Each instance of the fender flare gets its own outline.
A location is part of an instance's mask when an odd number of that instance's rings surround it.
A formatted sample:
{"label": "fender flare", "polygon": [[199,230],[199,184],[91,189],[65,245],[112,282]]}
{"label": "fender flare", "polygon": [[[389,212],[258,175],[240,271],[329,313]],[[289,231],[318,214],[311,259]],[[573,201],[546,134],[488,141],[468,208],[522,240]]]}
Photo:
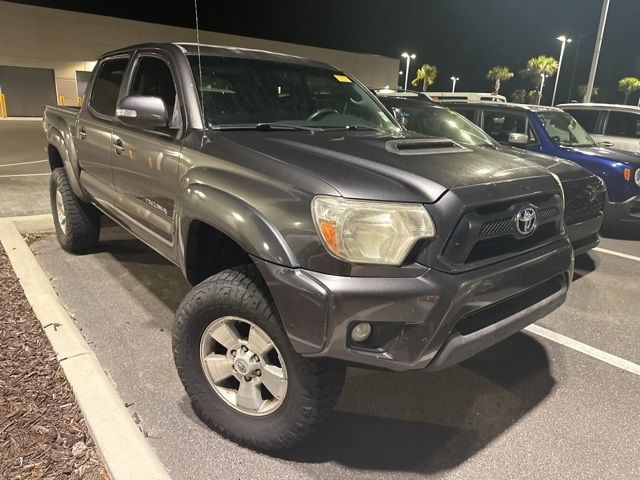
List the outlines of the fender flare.
{"label": "fender flare", "polygon": [[[57,151],[61,158],[72,189],[75,195],[85,202],[89,202],[90,200],[81,187],[79,181],[80,171],[75,152],[75,146],[71,134],[65,134],[54,125],[50,125],[47,136],[48,142],[48,149],[52,147]],[[50,167],[52,167],[51,162],[49,157]]]}
{"label": "fender flare", "polygon": [[227,192],[214,187],[197,183],[190,183],[179,195],[178,206],[176,210],[177,228],[176,236],[179,243],[178,253],[180,265],[184,272],[186,268],[185,255],[190,227],[193,220],[199,220],[215,228],[235,242],[249,255],[268,262],[289,267],[299,267],[297,259],[279,231],[255,208],[242,199]]}

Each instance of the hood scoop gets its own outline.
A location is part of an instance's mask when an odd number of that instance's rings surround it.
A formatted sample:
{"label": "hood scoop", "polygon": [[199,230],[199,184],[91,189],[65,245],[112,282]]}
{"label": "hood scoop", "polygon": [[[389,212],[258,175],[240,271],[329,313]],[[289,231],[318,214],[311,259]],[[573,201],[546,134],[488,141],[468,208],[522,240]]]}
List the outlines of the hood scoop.
{"label": "hood scoop", "polygon": [[385,148],[388,152],[400,155],[417,155],[436,154],[453,153],[470,152],[471,150],[451,140],[444,138],[427,138],[423,139],[412,139],[390,140],[385,143]]}

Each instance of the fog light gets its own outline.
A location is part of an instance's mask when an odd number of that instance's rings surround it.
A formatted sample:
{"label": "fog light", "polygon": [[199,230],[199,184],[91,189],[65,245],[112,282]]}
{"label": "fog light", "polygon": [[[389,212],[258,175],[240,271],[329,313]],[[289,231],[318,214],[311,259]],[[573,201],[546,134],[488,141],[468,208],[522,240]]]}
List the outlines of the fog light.
{"label": "fog light", "polygon": [[362,322],[357,324],[351,331],[351,339],[355,342],[364,342],[370,337],[372,330],[371,324],[366,322]]}

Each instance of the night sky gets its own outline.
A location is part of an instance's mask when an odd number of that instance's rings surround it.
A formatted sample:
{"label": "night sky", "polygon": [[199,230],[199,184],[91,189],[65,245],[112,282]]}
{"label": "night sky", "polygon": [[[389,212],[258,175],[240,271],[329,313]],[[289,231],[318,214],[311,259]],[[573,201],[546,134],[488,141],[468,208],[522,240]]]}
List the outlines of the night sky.
{"label": "night sky", "polygon": [[[559,58],[561,43],[554,38],[564,33],[575,40],[566,50],[558,90],[558,101],[567,101],[578,37],[583,39],[576,66],[572,97],[577,98],[577,85],[586,84],[603,0],[400,0],[383,2],[375,0],[308,1],[298,0],[242,1],[198,0],[201,29],[356,52],[372,53],[398,58],[405,49],[418,55],[410,72],[423,63],[435,64],[441,72],[432,90],[450,90],[450,75],[461,76],[458,91],[491,91],[491,86],[484,76],[491,66],[502,63],[515,72],[523,69],[528,58],[543,54]],[[612,0],[596,80],[601,92],[596,101],[622,101],[622,94],[617,92],[617,80],[625,76],[640,76],[640,0]],[[155,1],[137,0],[82,1],[74,0],[33,0],[18,2],[193,28],[193,2],[172,0]],[[504,84],[501,93],[508,95],[516,88],[533,89],[531,82],[517,76]],[[543,102],[550,103],[554,77],[547,85]],[[639,96],[635,93],[629,102],[636,103]]]}

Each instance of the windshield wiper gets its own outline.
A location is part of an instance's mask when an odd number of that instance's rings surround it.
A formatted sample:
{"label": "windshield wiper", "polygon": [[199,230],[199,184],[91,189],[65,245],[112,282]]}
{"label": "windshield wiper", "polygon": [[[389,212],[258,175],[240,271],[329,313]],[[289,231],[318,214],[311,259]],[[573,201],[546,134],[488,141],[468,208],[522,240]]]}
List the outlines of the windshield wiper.
{"label": "windshield wiper", "polygon": [[371,131],[378,131],[381,129],[377,128],[368,126],[353,124],[355,125],[335,126],[325,126],[319,127],[325,130],[357,130],[366,131],[364,130]]}
{"label": "windshield wiper", "polygon": [[279,130],[291,130],[314,131],[320,130],[320,128],[297,125],[277,123],[269,123],[265,122],[263,123],[251,124],[209,125],[209,128],[213,130],[256,130],[260,131]]}

